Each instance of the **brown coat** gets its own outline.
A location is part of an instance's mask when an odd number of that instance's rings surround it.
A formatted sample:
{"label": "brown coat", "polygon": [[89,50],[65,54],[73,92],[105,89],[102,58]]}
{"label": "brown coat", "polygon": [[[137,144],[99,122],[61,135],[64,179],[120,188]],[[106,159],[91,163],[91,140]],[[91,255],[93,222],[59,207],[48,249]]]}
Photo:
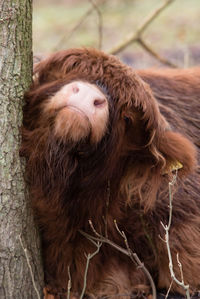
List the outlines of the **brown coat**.
{"label": "brown coat", "polygon": [[[117,221],[119,228],[125,232],[130,246],[149,270],[158,288],[168,288],[171,281],[168,264],[168,259],[165,242],[158,236],[164,237],[164,231],[160,221],[167,223],[169,214],[168,183],[172,179],[171,166],[178,161],[184,166],[178,172],[176,191],[173,202],[173,216],[170,234],[170,245],[174,263],[174,271],[179,279],[180,273],[176,260],[177,251],[183,267],[185,283],[190,284],[192,292],[200,286],[200,225],[199,174],[196,167],[196,153],[195,146],[199,145],[199,123],[200,69],[156,71],[151,70],[135,72],[130,68],[120,62],[117,58],[92,49],[73,49],[56,53],[36,66],[33,85],[25,98],[22,151],[27,158],[26,174],[30,189],[32,203],[42,234],[45,278],[50,293],[66,292],[68,280],[68,269],[70,269],[72,284],[72,294],[81,293],[86,262],[85,255],[96,250],[93,244],[80,234],[79,230],[93,234],[88,222],[89,218],[98,232],[105,231],[105,216],[107,220],[107,231],[109,239],[124,247],[123,240],[114,227],[113,220]],[[87,141],[75,143],[55,137],[52,130],[55,115],[46,114],[44,107],[52,96],[64,85],[76,79],[86,81],[99,86],[109,99],[109,125],[102,139],[97,145],[93,146]],[[87,293],[94,294],[95,298],[99,295],[126,294],[149,286],[149,282],[142,269],[138,269],[130,259],[104,243],[98,254],[91,260],[87,278]],[[174,282],[173,290],[183,292]],[[109,196],[109,205],[106,209],[106,203]],[[110,191],[108,196],[108,184],[110,184]]]}

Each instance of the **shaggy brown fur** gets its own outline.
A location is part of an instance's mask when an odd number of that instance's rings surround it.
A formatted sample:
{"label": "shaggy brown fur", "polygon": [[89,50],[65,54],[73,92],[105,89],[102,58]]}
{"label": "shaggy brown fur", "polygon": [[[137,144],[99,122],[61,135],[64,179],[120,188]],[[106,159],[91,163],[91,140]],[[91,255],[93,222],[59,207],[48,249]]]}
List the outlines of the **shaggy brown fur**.
{"label": "shaggy brown fur", "polygon": [[[200,68],[189,71],[167,71],[163,72],[141,71],[137,74],[130,68],[124,65],[116,58],[95,50],[87,49],[74,49],[56,53],[36,66],[33,85],[25,98],[22,153],[27,159],[27,175],[33,208],[41,230],[42,237],[45,278],[49,293],[54,294],[56,298],[65,298],[69,276],[68,269],[70,269],[72,284],[72,295],[80,295],[83,285],[83,280],[86,263],[85,254],[94,252],[96,248],[92,243],[80,234],[79,229],[93,235],[87,220],[91,219],[96,230],[100,232],[105,230],[104,217],[107,213],[107,230],[109,239],[124,247],[122,238],[114,227],[113,220],[117,220],[119,228],[125,232],[130,246],[149,270],[158,288],[168,288],[171,282],[166,245],[159,236],[164,237],[164,231],[159,221],[168,222],[168,184],[172,177],[170,166],[176,161],[183,163],[183,168],[178,171],[177,188],[173,202],[173,217],[170,235],[170,243],[176,276],[180,279],[180,273],[176,260],[177,251],[183,267],[185,283],[190,284],[191,291],[195,291],[200,285],[200,220],[199,175],[195,170],[196,158],[195,144],[199,144],[198,118],[200,91]],[[109,101],[109,123],[102,139],[95,145],[90,143],[89,138],[75,142],[55,135],[53,130],[55,118],[58,112],[48,114],[44,107],[49,103],[51,98],[66,84],[74,80],[82,80],[98,86],[105,94]],[[149,282],[142,269],[137,267],[125,256],[104,243],[98,254],[91,260],[87,278],[87,294],[91,294],[96,298],[103,295],[114,298],[128,298],[118,295],[131,293],[149,286]],[[107,189],[108,182],[110,182],[110,194],[108,210],[106,214]],[[172,289],[181,293],[183,291],[174,283]]]}

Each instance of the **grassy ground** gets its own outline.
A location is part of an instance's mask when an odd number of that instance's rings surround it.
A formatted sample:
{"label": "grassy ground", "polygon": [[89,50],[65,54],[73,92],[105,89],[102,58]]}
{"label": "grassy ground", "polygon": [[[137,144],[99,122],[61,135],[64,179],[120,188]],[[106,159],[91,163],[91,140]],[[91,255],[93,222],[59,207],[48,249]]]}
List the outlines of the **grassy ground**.
{"label": "grassy ground", "polygon": [[[85,13],[91,6],[90,0],[42,0],[44,1],[35,0],[33,14],[33,43],[34,53],[48,53],[63,48],[86,46],[98,47],[98,23],[97,12],[95,11],[88,17],[85,20],[79,29],[70,37],[71,31]],[[177,48],[183,47],[186,48],[192,45],[196,45],[199,43],[200,31],[200,0],[175,0],[149,27],[144,34],[146,41],[156,49]],[[106,51],[115,45],[131,32],[135,31],[137,27],[144,19],[148,14],[161,4],[163,0],[108,0],[101,7],[103,22],[103,44],[102,48]],[[134,44],[125,51],[138,51],[138,47]]]}

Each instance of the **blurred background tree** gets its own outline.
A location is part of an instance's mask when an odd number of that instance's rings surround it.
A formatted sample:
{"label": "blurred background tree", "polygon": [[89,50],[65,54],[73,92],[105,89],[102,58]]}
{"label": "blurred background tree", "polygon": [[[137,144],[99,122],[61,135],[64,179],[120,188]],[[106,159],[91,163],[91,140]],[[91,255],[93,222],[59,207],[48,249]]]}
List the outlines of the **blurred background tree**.
{"label": "blurred background tree", "polygon": [[[107,52],[127,36],[135,31],[145,18],[160,5],[166,1],[162,0],[63,0],[35,0],[33,14],[33,48],[35,54],[42,53],[50,53],[56,50],[84,46],[98,47],[99,41],[99,19],[98,12],[94,5],[98,5],[98,9],[101,14],[102,44],[102,49]],[[200,0],[175,0],[160,14],[156,18],[148,27],[143,34],[144,40],[157,52],[179,66],[184,67],[192,66],[200,62],[200,48],[199,44],[200,28],[199,24],[200,16]],[[120,52],[120,56],[123,61],[137,68],[142,68],[150,66],[160,66],[161,64],[146,51],[142,50],[138,43],[133,43]],[[91,13],[87,14],[91,9]]]}

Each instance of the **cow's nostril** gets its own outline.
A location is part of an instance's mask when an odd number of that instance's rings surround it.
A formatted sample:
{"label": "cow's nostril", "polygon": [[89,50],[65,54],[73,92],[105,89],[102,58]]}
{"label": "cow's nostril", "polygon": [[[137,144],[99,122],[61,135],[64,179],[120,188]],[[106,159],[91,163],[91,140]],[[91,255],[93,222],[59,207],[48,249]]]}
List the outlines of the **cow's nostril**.
{"label": "cow's nostril", "polygon": [[79,88],[77,86],[73,86],[72,91],[73,89],[73,93],[78,93],[79,92]]}
{"label": "cow's nostril", "polygon": [[104,99],[95,99],[94,102],[94,106],[99,107],[103,106],[106,102],[106,100]]}

